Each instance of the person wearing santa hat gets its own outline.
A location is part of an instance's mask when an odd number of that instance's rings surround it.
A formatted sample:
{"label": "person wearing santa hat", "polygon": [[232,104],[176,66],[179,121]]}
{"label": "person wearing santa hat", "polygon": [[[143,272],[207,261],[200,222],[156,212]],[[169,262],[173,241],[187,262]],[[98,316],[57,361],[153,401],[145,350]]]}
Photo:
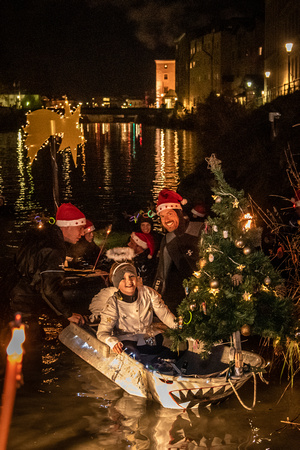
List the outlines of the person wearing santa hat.
{"label": "person wearing santa hat", "polygon": [[166,303],[173,313],[176,313],[177,307],[186,295],[183,286],[183,280],[191,277],[197,266],[197,262],[199,258],[198,245],[201,233],[204,229],[204,225],[203,221],[190,221],[183,213],[182,205],[187,203],[180,194],[168,189],[163,189],[159,194],[156,209],[161,221],[163,227],[167,232],[162,240],[159,253],[159,262],[153,285],[154,289],[161,293]]}
{"label": "person wearing santa hat", "polygon": [[66,317],[70,322],[74,322],[80,324],[84,324],[84,319],[80,314],[74,313],[65,301],[62,288],[65,275],[64,266],[66,255],[66,243],[76,244],[84,233],[84,229],[86,222],[85,215],[75,206],[70,203],[64,203],[58,209],[56,215],[56,225],[45,224],[42,228],[32,229],[29,230],[16,254],[16,266],[19,276],[19,280],[13,289],[10,294],[11,300],[10,304],[12,313],[21,312],[24,320],[33,321],[37,320],[43,304],[47,304],[57,315]]}
{"label": "person wearing santa hat", "polygon": [[75,268],[83,268],[89,265],[92,266],[95,264],[100,251],[100,247],[94,242],[94,236],[95,226],[90,220],[86,219],[86,223],[84,227],[84,234],[77,243],[67,245],[67,252],[68,266]]}
{"label": "person wearing santa hat", "polygon": [[155,274],[157,268],[158,258],[154,256],[155,248],[155,244],[153,236],[149,233],[136,232],[132,232],[127,246],[134,250],[135,254],[133,261],[137,270],[138,276],[142,278],[144,284],[148,286],[152,287],[153,282]]}
{"label": "person wearing santa hat", "polygon": [[154,240],[152,235],[146,233],[136,232],[132,232],[128,243],[126,247],[118,247],[110,249],[106,252],[106,256],[110,262],[110,268],[115,261],[121,262],[125,260],[129,260],[133,262],[136,268],[138,276],[142,279],[143,284],[152,287],[152,285],[157,266],[158,259],[154,254]]}
{"label": "person wearing santa hat", "polygon": [[206,206],[205,208],[204,204],[201,203],[196,205],[191,209],[192,217],[194,219],[199,220],[203,220],[205,217],[207,213],[206,210]]}
{"label": "person wearing santa hat", "polygon": [[150,216],[149,218],[149,213],[144,213],[139,215],[138,222],[139,228],[142,233],[148,234],[152,236],[154,241],[154,253],[153,251],[154,256],[156,256],[159,249],[162,237],[163,237],[161,233],[158,233],[154,228],[153,220]]}

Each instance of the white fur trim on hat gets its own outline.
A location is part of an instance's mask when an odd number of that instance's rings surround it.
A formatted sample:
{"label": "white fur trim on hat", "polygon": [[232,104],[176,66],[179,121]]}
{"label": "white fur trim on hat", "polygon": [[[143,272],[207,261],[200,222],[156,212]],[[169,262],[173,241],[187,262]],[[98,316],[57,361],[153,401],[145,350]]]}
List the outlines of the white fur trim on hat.
{"label": "white fur trim on hat", "polygon": [[71,220],[56,220],[56,225],[60,227],[78,226],[82,225],[82,226],[86,224],[86,219],[84,218],[79,218],[81,219]]}
{"label": "white fur trim on hat", "polygon": [[192,211],[191,212],[195,215],[201,217],[205,217],[205,213],[200,213],[198,210],[197,212],[194,208],[190,210]]}
{"label": "white fur trim on hat", "polygon": [[178,209],[182,210],[181,204],[176,202],[177,203],[173,202],[175,203],[163,203],[158,206],[157,207],[157,211],[158,215],[161,211],[168,209]]}
{"label": "white fur trim on hat", "polygon": [[119,262],[130,260],[133,260],[135,254],[134,250],[129,247],[117,247],[107,250],[106,255],[109,259]]}
{"label": "white fur trim on hat", "polygon": [[131,236],[135,243],[144,249],[147,249],[148,247],[147,242],[146,242],[139,238],[135,232],[132,232]]}

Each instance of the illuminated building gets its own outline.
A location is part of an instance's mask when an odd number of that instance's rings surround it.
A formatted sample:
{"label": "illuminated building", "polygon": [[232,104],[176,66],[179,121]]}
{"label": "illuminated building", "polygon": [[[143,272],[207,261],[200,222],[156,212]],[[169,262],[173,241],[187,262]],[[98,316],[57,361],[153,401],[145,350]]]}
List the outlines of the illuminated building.
{"label": "illuminated building", "polygon": [[176,100],[175,85],[175,60],[155,60],[156,68],[156,107],[158,108],[165,104],[167,108],[173,108]]}
{"label": "illuminated building", "polygon": [[300,30],[300,21],[299,16],[300,10],[300,6],[299,2],[290,0],[283,2],[276,0],[265,0],[265,73],[269,74],[267,82],[267,97],[269,101],[281,95],[285,95],[299,89],[300,85],[300,48],[299,44]]}

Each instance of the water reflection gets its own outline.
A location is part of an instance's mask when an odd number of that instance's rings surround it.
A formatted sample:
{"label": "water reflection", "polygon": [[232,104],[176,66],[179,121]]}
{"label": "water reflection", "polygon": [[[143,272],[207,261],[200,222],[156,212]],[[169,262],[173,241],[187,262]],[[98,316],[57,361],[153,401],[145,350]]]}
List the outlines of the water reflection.
{"label": "water reflection", "polygon": [[73,163],[73,160],[71,152],[66,152],[65,150],[62,155],[62,178],[64,183],[63,184],[61,191],[61,198],[64,202],[68,202],[72,200],[72,186],[70,174],[71,172],[71,168],[70,159]]}
{"label": "water reflection", "polygon": [[[160,189],[166,186],[175,190],[181,179],[193,171],[200,159],[201,147],[196,134],[183,130],[168,130],[142,126],[135,123],[98,123],[81,125],[86,142],[83,148],[79,149],[76,168],[72,162],[69,150],[58,154],[60,195],[61,201],[73,201],[78,205],[100,226],[105,226],[121,213],[125,209],[129,209],[131,213],[142,208],[146,209],[148,204],[155,202]],[[14,133],[0,133],[0,191],[14,207],[21,220],[18,225],[26,225],[30,211],[35,209],[37,213],[43,212],[53,214],[52,180],[49,148],[44,147],[39,151],[35,160],[30,167],[21,131]]]}
{"label": "water reflection", "polygon": [[180,180],[179,177],[179,160],[178,151],[179,153],[177,131],[160,129],[156,129],[155,154],[155,177],[153,185],[153,192],[154,200],[156,200],[161,189],[165,187],[166,188],[176,190]]}

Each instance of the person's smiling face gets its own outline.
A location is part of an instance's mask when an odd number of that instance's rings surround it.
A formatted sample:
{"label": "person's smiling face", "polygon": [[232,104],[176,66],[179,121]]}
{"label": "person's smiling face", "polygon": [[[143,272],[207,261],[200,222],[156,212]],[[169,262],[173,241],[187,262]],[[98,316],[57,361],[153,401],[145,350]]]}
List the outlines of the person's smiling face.
{"label": "person's smiling face", "polygon": [[137,283],[137,278],[133,273],[129,272],[125,272],[125,273],[122,279],[119,284],[119,287],[118,287],[121,292],[122,293],[128,296],[133,296],[135,292]]}
{"label": "person's smiling face", "polygon": [[160,216],[163,227],[169,232],[173,232],[174,231],[178,228],[179,224],[179,218],[175,210],[171,209],[166,209],[160,213]]}
{"label": "person's smiling face", "polygon": [[151,231],[151,224],[147,222],[142,222],[140,226],[142,232],[146,234],[149,234]]}

